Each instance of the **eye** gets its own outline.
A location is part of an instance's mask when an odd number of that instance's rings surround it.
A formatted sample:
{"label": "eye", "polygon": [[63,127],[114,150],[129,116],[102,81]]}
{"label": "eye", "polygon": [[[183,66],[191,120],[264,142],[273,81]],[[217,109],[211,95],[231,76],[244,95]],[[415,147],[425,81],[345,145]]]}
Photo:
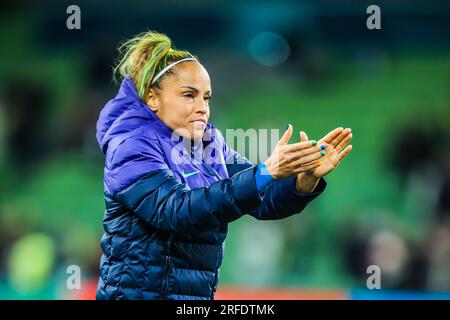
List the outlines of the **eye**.
{"label": "eye", "polygon": [[209,102],[210,100],[211,102],[212,97],[213,96],[206,96],[204,99]]}
{"label": "eye", "polygon": [[191,93],[187,93],[183,94],[183,96],[190,99],[194,98],[194,95],[190,92]]}

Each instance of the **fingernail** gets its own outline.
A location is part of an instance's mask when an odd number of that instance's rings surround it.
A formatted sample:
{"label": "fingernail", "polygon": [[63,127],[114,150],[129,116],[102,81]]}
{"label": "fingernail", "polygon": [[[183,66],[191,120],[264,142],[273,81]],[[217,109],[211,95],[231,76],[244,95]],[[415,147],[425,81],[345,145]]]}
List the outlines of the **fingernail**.
{"label": "fingernail", "polygon": [[352,130],[353,129],[349,128],[349,131],[352,132]]}
{"label": "fingernail", "polygon": [[326,152],[325,151],[321,151],[320,154],[321,156],[325,156],[326,154]]}
{"label": "fingernail", "polygon": [[288,124],[286,128],[287,131],[291,125],[292,124]]}
{"label": "fingernail", "polygon": [[315,140],[312,141],[312,146],[313,146],[317,145],[317,141]]}
{"label": "fingernail", "polygon": [[321,145],[320,148],[321,150],[325,150],[327,146],[325,145]]}

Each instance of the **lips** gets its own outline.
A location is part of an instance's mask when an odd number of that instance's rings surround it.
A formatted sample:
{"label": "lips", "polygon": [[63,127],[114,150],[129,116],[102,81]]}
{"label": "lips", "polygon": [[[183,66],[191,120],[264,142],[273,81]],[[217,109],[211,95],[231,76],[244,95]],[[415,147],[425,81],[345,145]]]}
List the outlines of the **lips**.
{"label": "lips", "polygon": [[206,124],[206,120],[204,119],[199,119],[191,121],[194,122],[201,122],[205,124]]}

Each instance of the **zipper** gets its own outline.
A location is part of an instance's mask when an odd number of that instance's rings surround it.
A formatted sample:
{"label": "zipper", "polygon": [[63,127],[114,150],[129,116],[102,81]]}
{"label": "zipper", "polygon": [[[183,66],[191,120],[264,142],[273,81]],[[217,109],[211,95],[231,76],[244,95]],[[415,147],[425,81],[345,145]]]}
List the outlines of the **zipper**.
{"label": "zipper", "polygon": [[170,263],[170,256],[165,256],[164,273],[165,278],[164,279],[164,283],[162,293],[162,298],[164,299],[167,297],[169,284]]}
{"label": "zipper", "polygon": [[214,300],[214,296],[216,291],[216,287],[218,280],[218,271],[216,271],[214,277],[214,278],[211,294],[210,299],[213,300]]}
{"label": "zipper", "polygon": [[[211,166],[207,163],[203,161],[202,160],[202,165],[206,168],[209,173],[216,178],[218,179],[216,180],[221,180],[222,178],[218,172]],[[194,147],[195,146],[191,144],[190,148],[191,152],[191,159],[193,158],[195,153]]]}
{"label": "zipper", "polygon": [[162,288],[162,298],[166,300],[168,292],[169,286],[169,282],[171,258],[170,255],[171,248],[173,236],[173,234],[172,233],[169,237],[168,242],[167,252],[165,256],[164,269],[164,277],[163,281],[164,281]]}
{"label": "zipper", "polygon": [[211,295],[211,300],[214,300],[214,295],[217,289],[219,275],[220,269],[219,265],[221,262],[223,258],[223,247],[224,243],[222,243],[221,247],[220,245],[219,255],[217,263],[217,269],[215,273],[213,283]]}
{"label": "zipper", "polygon": [[203,164],[209,173],[215,177],[219,180],[221,180],[222,179],[220,175],[218,173],[213,167],[208,164],[204,162]]}

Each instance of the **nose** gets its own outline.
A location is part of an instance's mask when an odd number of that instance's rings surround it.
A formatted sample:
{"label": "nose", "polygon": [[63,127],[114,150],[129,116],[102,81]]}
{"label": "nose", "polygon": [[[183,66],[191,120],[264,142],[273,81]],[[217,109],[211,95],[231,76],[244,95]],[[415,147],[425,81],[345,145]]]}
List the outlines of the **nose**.
{"label": "nose", "polygon": [[202,99],[201,100],[198,104],[197,102],[196,106],[195,113],[205,115],[203,114],[207,114],[209,106],[208,105],[207,101],[206,101]]}

